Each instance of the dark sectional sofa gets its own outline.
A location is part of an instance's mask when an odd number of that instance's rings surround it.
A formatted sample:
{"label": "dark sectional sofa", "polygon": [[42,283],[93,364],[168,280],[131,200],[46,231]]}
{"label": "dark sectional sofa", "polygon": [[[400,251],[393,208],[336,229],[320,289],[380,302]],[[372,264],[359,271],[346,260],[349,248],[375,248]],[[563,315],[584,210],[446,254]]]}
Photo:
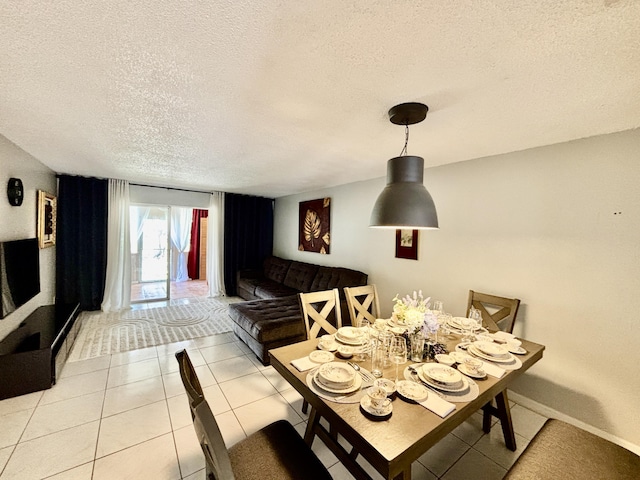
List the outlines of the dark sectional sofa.
{"label": "dark sectional sofa", "polygon": [[233,331],[256,355],[265,365],[269,363],[268,350],[300,341],[306,339],[306,331],[297,293],[328,290],[338,288],[340,292],[343,324],[349,324],[343,288],[349,286],[367,285],[368,275],[358,271],[340,267],[330,267],[295,261],[273,256],[267,258],[264,262],[262,270],[240,270],[237,275],[237,295],[249,301],[230,305],[229,313],[233,321]]}

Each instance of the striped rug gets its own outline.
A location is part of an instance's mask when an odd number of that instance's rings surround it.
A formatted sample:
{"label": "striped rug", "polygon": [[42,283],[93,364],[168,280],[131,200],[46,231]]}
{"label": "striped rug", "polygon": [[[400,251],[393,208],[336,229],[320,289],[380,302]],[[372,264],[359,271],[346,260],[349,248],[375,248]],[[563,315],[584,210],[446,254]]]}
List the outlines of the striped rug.
{"label": "striped rug", "polygon": [[131,310],[119,313],[82,312],[77,321],[81,323],[81,328],[68,359],[69,362],[158,345],[171,343],[228,332],[232,330],[232,322],[228,314],[228,305],[243,300],[238,297],[219,297],[215,298],[190,299],[188,303],[184,303],[161,307]]}

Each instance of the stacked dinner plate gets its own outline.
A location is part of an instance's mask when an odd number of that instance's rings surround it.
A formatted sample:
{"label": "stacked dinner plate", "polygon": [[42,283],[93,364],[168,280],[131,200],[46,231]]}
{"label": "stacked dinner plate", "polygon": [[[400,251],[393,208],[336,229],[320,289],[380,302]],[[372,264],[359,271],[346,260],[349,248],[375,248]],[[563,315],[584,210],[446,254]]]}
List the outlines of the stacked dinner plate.
{"label": "stacked dinner plate", "polygon": [[465,390],[469,387],[469,383],[459,371],[443,364],[433,363],[435,364],[424,364],[418,371],[419,376],[423,382],[430,386],[443,391],[450,392],[460,392]]}
{"label": "stacked dinner plate", "polygon": [[319,367],[314,377],[314,380],[317,386],[326,391],[334,393],[345,393],[357,390],[361,385],[361,380],[353,368],[344,363],[338,362],[328,362]]}
{"label": "stacked dinner plate", "polygon": [[342,343],[349,345],[361,345],[361,333],[357,328],[353,327],[340,327],[335,334],[335,338]]}
{"label": "stacked dinner plate", "polygon": [[479,358],[499,363],[508,363],[513,361],[513,357],[506,346],[487,341],[476,341],[469,345],[468,351]]}
{"label": "stacked dinner plate", "polygon": [[[463,322],[464,318],[465,317],[453,317],[448,320],[448,326],[460,331],[464,330]],[[473,329],[475,331],[480,331],[484,330],[483,328],[476,325]]]}

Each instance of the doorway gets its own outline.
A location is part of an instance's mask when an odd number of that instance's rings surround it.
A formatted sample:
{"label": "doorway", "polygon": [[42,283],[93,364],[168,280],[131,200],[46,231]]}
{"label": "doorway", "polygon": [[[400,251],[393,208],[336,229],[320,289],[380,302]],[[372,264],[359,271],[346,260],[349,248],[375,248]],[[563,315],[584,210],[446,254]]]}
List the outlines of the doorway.
{"label": "doorway", "polygon": [[[131,252],[131,304],[139,304],[149,302],[167,302],[174,300],[208,296],[208,285],[206,281],[206,244],[207,240],[206,221],[206,210],[195,210],[189,213],[193,218],[190,223],[192,235],[196,235],[197,243],[188,238],[186,246],[181,244],[182,252],[177,247],[181,242],[172,241],[172,227],[177,227],[177,221],[172,225],[172,207],[175,213],[181,207],[141,205],[131,205],[130,210]],[[193,258],[189,255],[189,263],[195,262],[193,267],[189,265],[189,277],[184,276],[182,281],[175,281],[177,261],[179,256],[191,253],[193,247]]]}

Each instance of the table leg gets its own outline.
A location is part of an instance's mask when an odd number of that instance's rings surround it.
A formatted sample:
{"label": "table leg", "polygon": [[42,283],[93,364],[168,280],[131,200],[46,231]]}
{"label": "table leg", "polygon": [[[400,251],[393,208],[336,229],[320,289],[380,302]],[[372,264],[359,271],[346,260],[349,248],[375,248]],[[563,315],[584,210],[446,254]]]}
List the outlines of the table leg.
{"label": "table leg", "polygon": [[315,431],[316,427],[319,422],[320,418],[315,407],[311,407],[311,412],[309,416],[307,426],[305,431],[304,440],[306,444],[311,448],[313,441],[315,437]]}
{"label": "table leg", "polygon": [[496,401],[498,414],[498,418],[500,419],[502,429],[506,445],[509,450],[514,451],[516,450],[516,443],[515,434],[513,428],[509,404],[506,390],[504,390],[496,396]]}
{"label": "table leg", "polygon": [[491,426],[491,416],[495,416],[499,419],[507,448],[512,451],[516,451],[516,441],[512,423],[512,422],[506,389],[495,396],[496,404],[495,408],[490,402],[482,407],[483,413],[483,429],[485,433],[489,433]]}

